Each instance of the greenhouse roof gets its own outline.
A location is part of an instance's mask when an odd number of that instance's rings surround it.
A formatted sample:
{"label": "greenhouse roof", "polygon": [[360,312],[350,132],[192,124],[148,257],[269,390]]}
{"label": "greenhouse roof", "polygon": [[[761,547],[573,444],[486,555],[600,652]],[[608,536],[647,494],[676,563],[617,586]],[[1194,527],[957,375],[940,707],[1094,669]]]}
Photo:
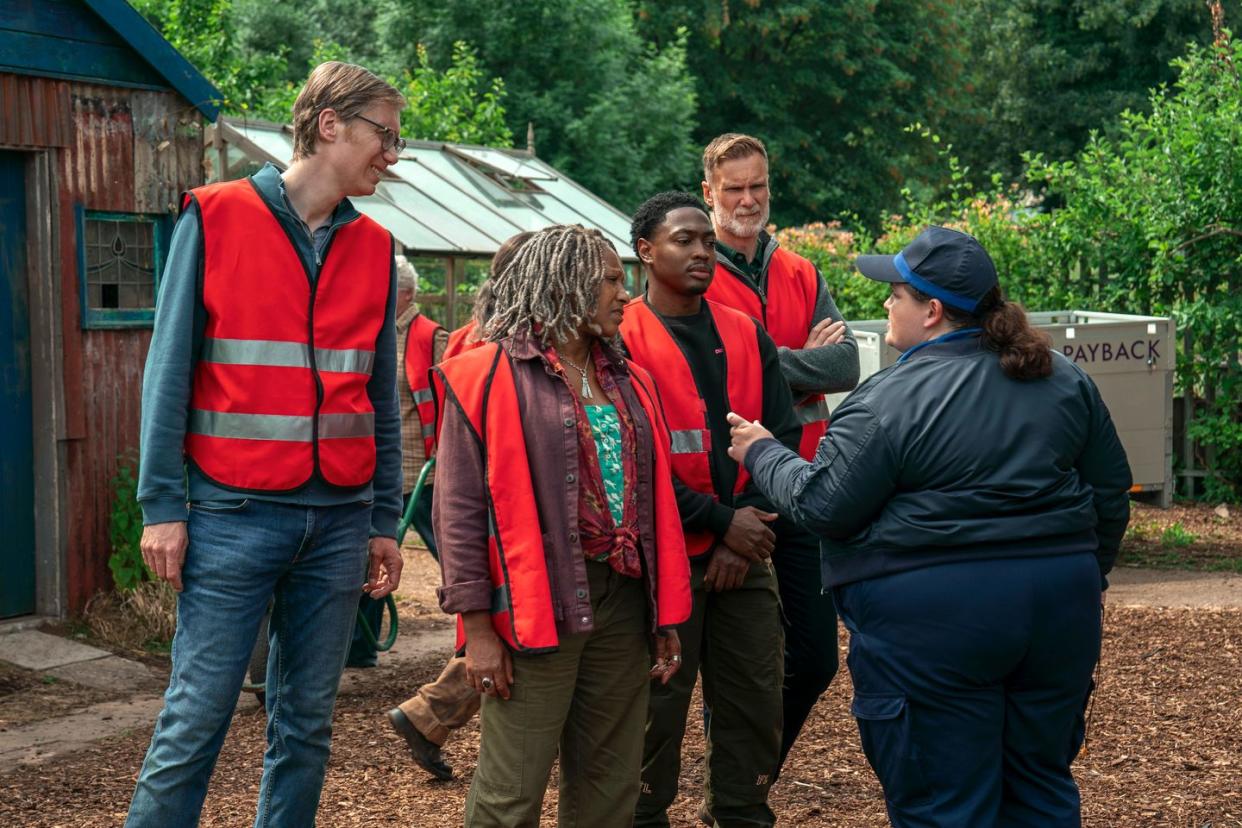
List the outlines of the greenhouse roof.
{"label": "greenhouse roof", "polygon": [[[506,238],[525,230],[537,230],[553,224],[576,223],[601,230],[626,262],[638,261],[629,245],[629,217],[526,151],[441,142],[410,141],[398,164],[389,168],[374,195],[350,199],[359,210],[387,228],[407,251],[421,255],[491,257]],[[292,158],[293,135],[290,126],[221,116],[217,123],[220,138],[228,145],[230,170],[240,161],[269,162],[285,169]]]}

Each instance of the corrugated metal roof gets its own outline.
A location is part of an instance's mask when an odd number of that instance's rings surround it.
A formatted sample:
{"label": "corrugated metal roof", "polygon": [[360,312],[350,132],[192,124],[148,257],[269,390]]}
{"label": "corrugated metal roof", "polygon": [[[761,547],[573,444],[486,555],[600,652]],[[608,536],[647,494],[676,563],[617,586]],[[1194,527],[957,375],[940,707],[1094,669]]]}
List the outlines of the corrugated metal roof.
{"label": "corrugated metal roof", "polygon": [[[386,227],[406,249],[421,255],[492,256],[504,240],[522,230],[537,230],[553,224],[576,223],[600,229],[614,245],[624,262],[638,261],[628,243],[630,218],[537,158],[520,151],[441,142],[411,141],[373,196],[350,198],[354,206]],[[292,158],[292,133],[289,127],[266,122],[221,117],[217,124],[221,137],[257,162],[270,161],[284,169]]]}

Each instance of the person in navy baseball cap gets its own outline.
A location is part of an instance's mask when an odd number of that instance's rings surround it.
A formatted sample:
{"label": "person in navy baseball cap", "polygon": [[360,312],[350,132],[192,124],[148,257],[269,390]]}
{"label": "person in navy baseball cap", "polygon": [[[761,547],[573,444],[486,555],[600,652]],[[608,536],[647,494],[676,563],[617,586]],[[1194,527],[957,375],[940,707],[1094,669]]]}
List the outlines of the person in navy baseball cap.
{"label": "person in navy baseball cap", "polygon": [[965,233],[938,226],[929,226],[896,255],[863,255],[856,258],[855,265],[862,274],[876,281],[908,284],[919,291],[948,305],[971,314],[977,313],[984,298],[999,284],[995,267],[989,255],[975,238]]}
{"label": "person in navy baseball cap", "polygon": [[730,411],[730,457],[744,467],[754,486],[783,517],[818,535],[822,576],[849,636],[851,706],[865,755],[882,787],[892,828],[973,828],[977,826],[1076,828],[1082,824],[1080,795],[1071,766],[1085,736],[1084,719],[1100,649],[1102,596],[1129,519],[1130,472],[1126,454],[1099,390],[1087,373],[1052,348],[1048,334],[1033,327],[1021,305],[1005,300],[993,262],[974,237],[931,226],[895,256],[861,256],[856,263],[864,275],[889,284],[887,342],[903,352],[897,362],[871,375],[831,411],[832,421],[808,463],[759,424]]}
{"label": "person in navy baseball cap", "polygon": [[901,362],[919,348],[945,337],[956,338],[978,333],[984,317],[1005,304],[993,262],[979,242],[968,234],[938,226],[927,227],[897,255],[862,255],[855,260],[855,265],[865,277],[892,284],[892,293],[884,304],[888,317],[887,344],[903,352]]}

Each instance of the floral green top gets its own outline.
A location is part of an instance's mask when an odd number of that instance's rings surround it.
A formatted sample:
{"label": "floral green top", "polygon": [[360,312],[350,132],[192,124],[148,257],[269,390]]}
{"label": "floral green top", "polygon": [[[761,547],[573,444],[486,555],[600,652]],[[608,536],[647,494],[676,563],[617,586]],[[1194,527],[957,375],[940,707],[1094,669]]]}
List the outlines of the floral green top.
{"label": "floral green top", "polygon": [[599,466],[609,509],[616,524],[621,525],[624,512],[624,492],[625,488],[622,455],[621,427],[615,406],[611,405],[586,405],[585,408],[595,442]]}
{"label": "floral green top", "polygon": [[[588,559],[608,563],[616,572],[629,577],[642,577],[642,566],[639,548],[637,496],[637,444],[636,427],[610,369],[602,348],[596,343],[590,351],[601,389],[611,405],[584,405],[579,390],[579,383],[570,382],[554,346],[547,346],[545,355],[555,371],[569,386],[575,404],[579,450],[579,528],[583,553]],[[600,418],[610,418],[610,427]]]}

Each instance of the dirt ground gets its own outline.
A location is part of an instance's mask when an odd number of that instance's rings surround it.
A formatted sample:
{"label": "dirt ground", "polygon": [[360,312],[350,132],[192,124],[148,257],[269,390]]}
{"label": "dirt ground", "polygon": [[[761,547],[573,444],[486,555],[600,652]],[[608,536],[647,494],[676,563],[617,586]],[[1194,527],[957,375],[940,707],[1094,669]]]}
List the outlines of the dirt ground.
{"label": "dirt ground", "polygon": [[[86,687],[45,674],[29,670],[0,661],[0,731],[55,716],[64,715],[92,704],[110,699],[114,695],[107,692]],[[0,781],[0,791],[4,787]]]}
{"label": "dirt ground", "polygon": [[[1085,825],[1098,827],[1169,826],[1192,828],[1242,826],[1242,718],[1236,710],[1242,691],[1242,611],[1128,608],[1108,608],[1104,648],[1086,751],[1075,767],[1083,793]],[[328,828],[381,825],[433,828],[460,825],[470,774],[476,759],[478,732],[473,724],[453,737],[446,752],[460,777],[440,784],[416,769],[382,714],[438,672],[446,653],[433,652],[407,661],[382,661],[379,670],[353,672],[338,702],[332,759],[321,803],[319,824]],[[859,748],[856,727],[848,712],[850,680],[844,670],[816,709],[771,797],[781,824],[797,826],[887,826],[880,790]],[[103,742],[77,755],[0,776],[0,826],[92,828],[120,824],[151,732],[148,727]],[[249,824],[252,819],[264,747],[264,718],[256,706],[246,705],[234,721],[209,790],[202,825],[219,827]],[[401,608],[403,636],[445,623],[434,608],[435,565],[417,552],[411,556]],[[680,796],[671,813],[674,826],[694,827],[702,775],[702,728],[689,727]],[[556,794],[553,782],[545,804],[545,824],[554,824]]]}
{"label": "dirt ground", "polygon": [[1133,502],[1131,518],[1118,560],[1120,565],[1242,573],[1242,506],[1179,502],[1167,510]]}

